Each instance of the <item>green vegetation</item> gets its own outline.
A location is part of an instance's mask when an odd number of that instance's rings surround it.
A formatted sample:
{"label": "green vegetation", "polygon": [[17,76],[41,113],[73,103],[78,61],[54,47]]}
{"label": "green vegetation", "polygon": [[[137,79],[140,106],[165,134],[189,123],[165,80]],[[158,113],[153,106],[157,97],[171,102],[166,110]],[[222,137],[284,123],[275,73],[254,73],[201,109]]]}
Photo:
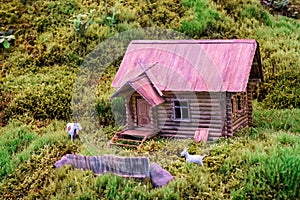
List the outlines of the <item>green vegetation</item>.
{"label": "green vegetation", "polygon": [[[288,18],[280,16],[273,16],[256,0],[243,1],[239,0],[225,1],[218,0],[212,1],[206,0],[196,1],[192,0],[174,1],[169,0],[161,1],[119,1],[114,3],[103,1],[98,2],[69,0],[61,1],[35,1],[35,3],[28,1],[20,2],[16,0],[1,5],[1,24],[0,31],[6,32],[10,29],[14,30],[16,45],[7,49],[2,49],[0,57],[3,62],[1,69],[1,97],[10,101],[1,105],[2,109],[0,117],[4,124],[8,122],[9,118],[18,118],[22,121],[56,119],[67,119],[71,117],[70,103],[73,84],[79,67],[87,56],[97,45],[115,34],[129,30],[147,27],[167,28],[182,32],[195,39],[221,38],[252,38],[257,40],[260,44],[262,62],[265,81],[259,88],[257,95],[258,99],[264,107],[279,108],[299,108],[300,85],[299,40],[300,25],[298,20]],[[108,78],[105,82],[106,97],[102,97],[106,102],[111,93],[109,86],[112,79]],[[103,77],[113,77],[119,62],[115,62],[110,70]]]}
{"label": "green vegetation", "polygon": [[[183,198],[214,199],[299,199],[300,177],[299,137],[300,129],[300,59],[300,25],[299,20],[277,15],[281,14],[297,18],[300,6],[297,1],[292,1],[286,6],[284,1],[279,1],[273,6],[262,6],[258,0],[212,0],[114,1],[73,0],[55,1],[45,1],[7,0],[0,4],[0,32],[8,33],[12,28],[14,38],[0,38],[0,43],[4,46],[0,50],[0,199],[34,199],[38,198],[55,199],[177,199]],[[97,87],[95,109],[99,124],[102,128],[99,132],[88,136],[99,149],[94,149],[86,143],[76,140],[72,144],[65,132],[65,125],[72,117],[71,102],[73,88],[77,73],[88,55],[101,43],[118,33],[144,27],[151,27],[176,30],[195,39],[253,38],[259,41],[265,81],[257,88],[256,95],[258,101],[254,111],[254,127],[240,131],[233,139],[222,139],[216,143],[206,144],[196,144],[189,140],[176,140],[157,138],[150,140],[138,151],[119,148],[105,149],[108,139],[119,129],[114,123],[123,124],[122,114],[111,111],[111,103],[118,111],[122,110],[123,98],[109,103],[109,98],[112,93],[110,85],[123,56],[113,54],[115,48],[124,48],[115,43],[105,46],[107,54],[97,61],[101,66],[113,55],[115,59],[96,80]],[[109,174],[98,177],[87,171],[75,170],[70,167],[55,170],[52,165],[66,153],[78,153],[88,155],[111,153],[122,155],[139,155],[148,156],[152,162],[156,162],[175,175],[175,180],[165,187],[154,190],[149,180],[124,179]],[[186,163],[184,159],[179,157],[179,152],[188,145],[191,154],[207,154],[203,167]],[[157,39],[167,32],[160,30],[156,32]]]}
{"label": "green vegetation", "polygon": [[75,19],[71,20],[68,21],[73,22],[73,26],[76,32],[77,32],[81,35],[84,35],[85,32],[89,27],[91,25],[94,23],[93,19],[95,10],[94,9],[89,11],[91,12],[88,14],[78,14]]}
{"label": "green vegetation", "polygon": [[[296,109],[292,111],[286,110],[256,111],[254,121],[255,127],[238,132],[235,138],[229,139],[222,139],[217,142],[208,144],[196,144],[191,140],[179,140],[155,138],[149,141],[138,151],[119,148],[100,149],[98,155],[118,152],[121,156],[131,155],[147,156],[153,162],[157,162],[175,176],[175,180],[165,187],[158,189],[153,189],[150,180],[143,180],[125,179],[109,174],[95,177],[92,172],[73,169],[69,166],[58,169],[51,168],[54,163],[67,153],[89,154],[78,140],[72,143],[64,132],[64,123],[58,122],[53,122],[46,128],[36,128],[22,125],[17,122],[13,122],[1,130],[0,142],[6,145],[7,155],[11,156],[4,168],[1,168],[2,178],[0,185],[1,189],[0,194],[2,198],[26,198],[33,199],[41,197],[59,199],[63,198],[72,199],[97,199],[101,198],[112,199],[136,198],[145,199],[153,198],[172,199],[191,197],[202,199],[243,199],[247,198],[262,199],[274,198],[279,199],[295,199],[300,198],[299,188],[300,184],[300,159],[299,154],[300,146],[298,121],[300,117],[300,110]],[[193,164],[186,163],[184,158],[180,158],[180,152],[187,145],[191,154],[206,154],[203,167]],[[274,123],[270,126],[268,122],[262,123],[267,118]],[[277,121],[279,115],[283,121]],[[269,112],[276,112],[272,116]],[[23,144],[21,149],[19,144]],[[21,132],[24,136],[20,137]]]}
{"label": "green vegetation", "polygon": [[[136,28],[152,26],[177,30],[186,34],[193,38],[255,38],[260,44],[265,80],[258,93],[258,98],[266,107],[283,108],[299,107],[299,61],[298,57],[300,25],[298,21],[282,17],[272,17],[257,1],[218,1],[214,3],[207,0],[199,1],[190,0],[181,2],[168,1],[158,2],[138,2],[132,1],[113,3],[101,2],[97,3],[81,2],[67,0],[62,2],[56,1],[38,1],[33,5],[29,2],[21,3],[17,1],[1,5],[4,25],[1,29],[5,31],[9,28],[14,27],[17,46],[1,53],[1,60],[5,60],[2,66],[1,90],[4,97],[8,96],[11,102],[4,106],[1,117],[6,120],[15,117],[22,119],[24,115],[35,120],[58,119],[68,119],[70,115],[70,102],[72,90],[72,86],[78,67],[91,50],[95,48],[97,44],[116,33]],[[85,15],[80,13],[90,13]],[[70,21],[74,24],[66,23]]]}
{"label": "green vegetation", "polygon": [[0,37],[0,47],[2,47],[6,49],[10,48],[11,44],[15,39],[14,35],[11,35],[7,36],[3,35],[1,36]]}

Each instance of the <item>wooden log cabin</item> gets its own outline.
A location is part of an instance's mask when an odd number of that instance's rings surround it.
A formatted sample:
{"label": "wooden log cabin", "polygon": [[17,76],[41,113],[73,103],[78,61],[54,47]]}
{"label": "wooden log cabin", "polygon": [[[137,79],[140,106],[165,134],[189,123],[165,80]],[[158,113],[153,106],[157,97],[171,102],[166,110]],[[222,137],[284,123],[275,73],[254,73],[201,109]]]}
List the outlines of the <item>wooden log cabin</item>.
{"label": "wooden log cabin", "polygon": [[[157,134],[168,137],[193,138],[198,131],[205,130],[210,141],[223,137],[232,136],[238,129],[252,125],[252,95],[255,85],[263,80],[259,44],[254,40],[166,40],[154,41],[141,40],[139,41],[132,41],[129,45],[119,69],[112,84],[117,89],[112,97],[126,97],[126,113],[127,129],[119,133],[112,139],[111,144],[115,144],[118,139],[122,138],[126,141],[125,135],[144,138],[137,144],[138,148],[148,138]],[[127,141],[135,141],[132,137]]]}

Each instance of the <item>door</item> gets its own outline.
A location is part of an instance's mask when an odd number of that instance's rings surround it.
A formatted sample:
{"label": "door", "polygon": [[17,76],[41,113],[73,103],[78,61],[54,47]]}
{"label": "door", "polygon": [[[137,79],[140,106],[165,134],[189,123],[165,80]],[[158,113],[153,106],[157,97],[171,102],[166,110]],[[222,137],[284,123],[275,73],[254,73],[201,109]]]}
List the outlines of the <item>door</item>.
{"label": "door", "polygon": [[146,127],[150,126],[150,121],[151,123],[150,116],[150,105],[143,99],[137,99],[137,122],[139,127]]}

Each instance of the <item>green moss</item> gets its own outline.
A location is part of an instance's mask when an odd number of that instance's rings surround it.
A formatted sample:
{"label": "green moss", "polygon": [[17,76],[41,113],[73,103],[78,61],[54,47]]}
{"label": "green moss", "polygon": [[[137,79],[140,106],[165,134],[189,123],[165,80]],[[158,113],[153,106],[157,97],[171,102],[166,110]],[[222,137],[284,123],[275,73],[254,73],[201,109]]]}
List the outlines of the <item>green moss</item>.
{"label": "green moss", "polygon": [[209,1],[203,0],[201,1],[183,1],[184,5],[189,8],[195,13],[193,18],[192,19],[184,20],[182,24],[181,31],[186,34],[192,37],[196,37],[196,38],[200,37],[205,34],[204,32],[208,29],[212,28],[217,27],[217,21],[220,20],[222,21],[221,16],[221,14],[215,9],[209,5]]}

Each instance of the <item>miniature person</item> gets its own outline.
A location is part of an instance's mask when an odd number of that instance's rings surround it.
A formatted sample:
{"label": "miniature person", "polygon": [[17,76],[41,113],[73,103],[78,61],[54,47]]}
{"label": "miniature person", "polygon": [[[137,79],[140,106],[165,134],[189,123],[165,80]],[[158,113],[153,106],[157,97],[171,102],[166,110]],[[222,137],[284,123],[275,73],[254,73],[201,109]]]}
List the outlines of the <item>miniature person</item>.
{"label": "miniature person", "polygon": [[82,130],[82,128],[80,124],[78,123],[68,123],[67,126],[66,130],[71,137],[72,142],[77,135],[78,137],[79,131],[80,130]]}

